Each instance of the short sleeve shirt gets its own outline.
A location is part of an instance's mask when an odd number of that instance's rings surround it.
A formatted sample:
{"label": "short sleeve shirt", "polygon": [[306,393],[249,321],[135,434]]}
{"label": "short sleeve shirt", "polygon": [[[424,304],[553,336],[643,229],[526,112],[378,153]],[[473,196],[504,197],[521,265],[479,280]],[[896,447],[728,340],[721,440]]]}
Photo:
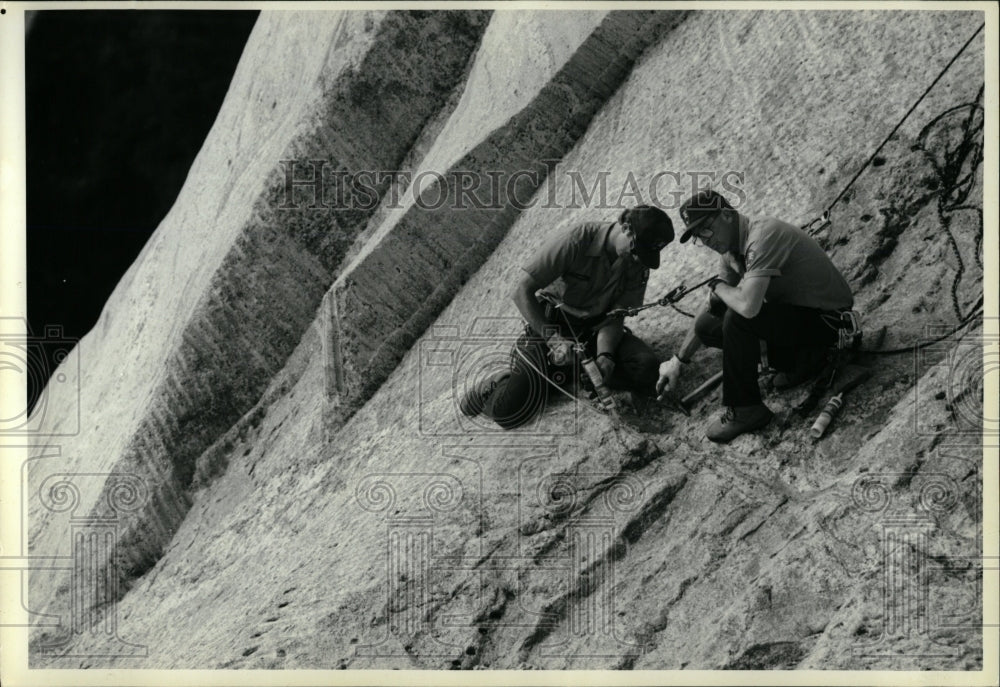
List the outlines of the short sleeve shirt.
{"label": "short sleeve shirt", "polygon": [[524,270],[542,287],[542,291],[551,295],[589,317],[602,315],[614,308],[642,305],[650,270],[628,256],[611,258],[604,247],[614,223],[591,222],[576,225],[552,239],[524,266]]}
{"label": "short sleeve shirt", "polygon": [[764,217],[753,220],[740,216],[740,255],[721,255],[720,276],[730,283],[758,276],[771,277],[764,297],[767,302],[796,305],[824,310],[838,310],[853,307],[853,295],[847,281],[816,241],[800,228],[770,217]]}

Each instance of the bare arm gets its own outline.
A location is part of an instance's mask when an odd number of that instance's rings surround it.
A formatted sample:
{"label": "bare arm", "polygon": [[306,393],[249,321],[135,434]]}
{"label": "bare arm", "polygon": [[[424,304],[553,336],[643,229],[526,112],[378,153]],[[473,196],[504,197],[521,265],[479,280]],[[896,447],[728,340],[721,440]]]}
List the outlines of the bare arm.
{"label": "bare arm", "polygon": [[721,298],[729,308],[745,318],[753,318],[759,313],[763,303],[766,290],[770,280],[770,276],[755,276],[748,278],[744,278],[738,286],[734,287],[724,283],[719,283],[714,289],[715,294]]}
{"label": "bare arm", "polygon": [[701,348],[702,344],[695,331],[693,323],[687,332],[680,347],[675,354],[678,359],[685,363],[690,362],[692,356]]}
{"label": "bare arm", "polygon": [[525,273],[520,281],[516,284],[512,292],[511,297],[521,314],[535,332],[543,336],[548,325],[544,312],[544,308],[535,297],[535,293],[540,287],[529,274]]}

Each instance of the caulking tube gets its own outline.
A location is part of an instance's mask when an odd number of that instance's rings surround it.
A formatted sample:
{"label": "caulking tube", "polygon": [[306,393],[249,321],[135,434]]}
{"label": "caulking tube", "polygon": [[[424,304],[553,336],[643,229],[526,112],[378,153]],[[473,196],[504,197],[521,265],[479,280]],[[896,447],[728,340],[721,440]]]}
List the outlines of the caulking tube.
{"label": "caulking tube", "polygon": [[820,439],[823,435],[829,424],[842,408],[843,402],[843,393],[839,393],[829,400],[810,429],[810,434],[814,441]]}
{"label": "caulking tube", "polygon": [[615,409],[615,404],[614,399],[605,384],[600,370],[593,358],[589,357],[580,362],[586,372],[592,383],[603,407],[608,410]]}

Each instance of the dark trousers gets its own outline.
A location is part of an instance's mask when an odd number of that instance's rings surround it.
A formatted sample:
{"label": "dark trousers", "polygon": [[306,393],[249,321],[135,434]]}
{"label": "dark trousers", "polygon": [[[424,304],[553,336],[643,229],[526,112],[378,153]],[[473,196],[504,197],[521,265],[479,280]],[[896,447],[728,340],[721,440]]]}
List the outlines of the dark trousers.
{"label": "dark trousers", "polygon": [[790,371],[794,368],[796,357],[800,350],[807,347],[826,348],[837,342],[838,332],[830,319],[830,313],[800,306],[764,303],[759,313],[754,318],[745,318],[727,308],[721,317],[706,311],[698,316],[695,323],[696,334],[704,345],[723,349],[723,404],[729,406],[744,406],[760,404],[761,397],[758,381],[758,368],[760,361],[760,340],[767,341],[769,363],[778,370]]}
{"label": "dark trousers", "polygon": [[[527,326],[525,332],[516,341],[511,352],[511,372],[508,378],[500,383],[485,404],[484,412],[503,428],[511,429],[525,424],[543,409],[551,391],[550,383],[540,375],[539,371],[555,383],[563,387],[571,387],[578,375],[585,375],[578,364],[557,366],[549,361],[547,343]],[[607,383],[611,389],[630,390],[646,396],[654,396],[659,362],[651,347],[626,330],[614,354],[616,368]],[[586,345],[586,354],[593,357],[596,352],[596,332],[583,328],[577,323],[574,327],[575,332]],[[565,337],[571,335],[566,325],[553,323]]]}

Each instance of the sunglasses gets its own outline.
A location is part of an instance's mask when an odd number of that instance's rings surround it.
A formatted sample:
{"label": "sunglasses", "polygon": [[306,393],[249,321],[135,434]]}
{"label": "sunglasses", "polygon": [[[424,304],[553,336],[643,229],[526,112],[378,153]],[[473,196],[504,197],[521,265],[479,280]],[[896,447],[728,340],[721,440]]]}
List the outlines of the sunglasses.
{"label": "sunglasses", "polygon": [[714,231],[710,229],[704,229],[696,232],[692,235],[692,237],[697,245],[705,245],[705,242],[712,238]]}
{"label": "sunglasses", "polygon": [[696,244],[704,245],[704,242],[710,239],[714,236],[714,230],[713,228],[718,215],[715,215],[706,221],[704,225],[694,230],[691,235]]}

